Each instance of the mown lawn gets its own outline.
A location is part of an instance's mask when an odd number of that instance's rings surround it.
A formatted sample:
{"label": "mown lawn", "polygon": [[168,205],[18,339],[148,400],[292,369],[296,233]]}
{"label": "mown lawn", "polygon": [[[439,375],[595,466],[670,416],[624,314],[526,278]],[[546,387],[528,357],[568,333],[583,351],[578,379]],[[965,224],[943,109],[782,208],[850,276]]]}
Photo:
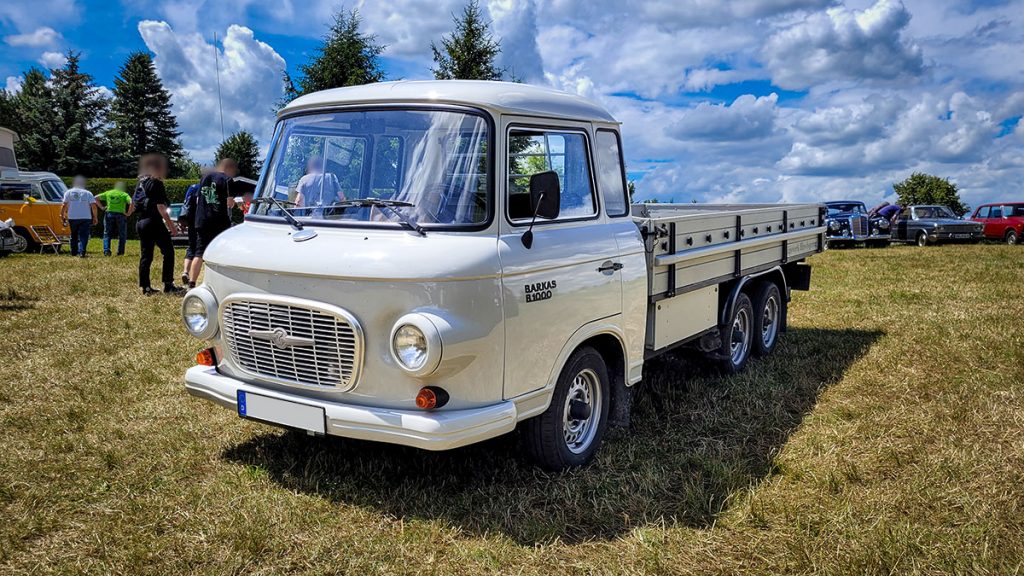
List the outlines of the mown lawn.
{"label": "mown lawn", "polygon": [[744,375],[726,378],[690,358],[674,357],[650,365],[638,394],[632,430],[615,432],[591,468],[561,475],[539,473],[516,455],[513,436],[445,454],[351,441],[311,439],[245,421],[185,393],[180,379],[198,347],[181,329],[176,298],[140,296],[134,280],[136,244],[128,257],[117,259],[17,255],[0,261],[0,574],[96,573],[139,574],[227,573],[470,574],[824,573],[829,574],[1016,574],[1024,571],[1024,248],[992,245],[831,251],[816,257],[812,292],[794,294],[790,328],[773,358],[753,363]]}

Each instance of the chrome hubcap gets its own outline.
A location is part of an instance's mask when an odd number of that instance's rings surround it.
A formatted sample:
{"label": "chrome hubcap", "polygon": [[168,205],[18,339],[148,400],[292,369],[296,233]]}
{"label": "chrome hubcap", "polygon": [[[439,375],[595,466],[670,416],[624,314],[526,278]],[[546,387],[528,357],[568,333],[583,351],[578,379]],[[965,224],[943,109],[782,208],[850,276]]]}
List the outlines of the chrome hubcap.
{"label": "chrome hubcap", "polygon": [[600,416],[602,402],[600,382],[596,373],[588,368],[577,374],[570,385],[563,410],[563,432],[566,445],[570,451],[577,454],[586,451],[592,443],[596,434]]}
{"label": "chrome hubcap", "polygon": [[778,328],[779,308],[778,302],[773,295],[767,299],[763,312],[762,327],[762,339],[763,343],[766,348],[770,347],[773,343],[777,333]]}
{"label": "chrome hubcap", "polygon": [[736,314],[733,325],[731,347],[731,359],[734,365],[740,364],[745,356],[750,342],[750,318],[747,309],[739,309]]}

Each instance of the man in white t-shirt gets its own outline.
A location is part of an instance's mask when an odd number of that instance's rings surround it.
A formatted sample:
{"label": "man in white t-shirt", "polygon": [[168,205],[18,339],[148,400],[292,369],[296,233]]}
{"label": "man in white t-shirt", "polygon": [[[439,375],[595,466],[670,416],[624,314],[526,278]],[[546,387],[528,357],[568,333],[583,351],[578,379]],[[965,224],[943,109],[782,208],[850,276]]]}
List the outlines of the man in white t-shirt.
{"label": "man in white t-shirt", "polygon": [[313,216],[322,216],[321,207],[326,207],[346,199],[336,176],[332,173],[324,172],[323,158],[316,156],[309,159],[307,163],[307,173],[300,178],[296,186],[297,195],[295,201],[298,208],[309,208],[306,214]]}
{"label": "man in white t-shirt", "polygon": [[86,251],[90,235],[90,228],[98,222],[96,201],[92,193],[85,189],[86,179],[82,176],[76,176],[73,181],[73,186],[66,191],[63,198],[63,204],[61,210],[61,219],[70,227],[71,233],[70,243],[72,256],[86,257]]}

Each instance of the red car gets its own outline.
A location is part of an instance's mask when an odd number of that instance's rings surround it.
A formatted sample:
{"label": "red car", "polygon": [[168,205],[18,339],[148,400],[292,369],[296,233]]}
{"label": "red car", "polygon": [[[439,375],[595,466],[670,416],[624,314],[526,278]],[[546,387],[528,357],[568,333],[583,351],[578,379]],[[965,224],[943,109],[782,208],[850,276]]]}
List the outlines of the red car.
{"label": "red car", "polygon": [[1011,203],[987,204],[978,207],[970,219],[984,225],[984,234],[987,239],[999,240],[1011,245],[1016,244],[1024,240],[1024,202]]}

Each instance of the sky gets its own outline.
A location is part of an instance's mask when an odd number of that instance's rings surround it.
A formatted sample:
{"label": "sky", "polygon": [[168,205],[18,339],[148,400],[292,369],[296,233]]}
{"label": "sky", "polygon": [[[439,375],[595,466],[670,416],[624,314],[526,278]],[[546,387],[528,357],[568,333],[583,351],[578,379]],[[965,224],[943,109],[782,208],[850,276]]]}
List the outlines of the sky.
{"label": "sky", "polygon": [[[892,184],[919,170],[957,182],[968,204],[1024,198],[1024,0],[480,0],[503,47],[499,62],[524,81],[576,93],[600,102],[621,122],[629,177],[637,181],[638,198],[682,202],[785,202],[857,199],[870,204],[893,199]],[[5,0],[0,4],[0,86],[17,91],[20,74],[30,66],[59,66],[67,49],[82,52],[82,68],[107,88],[127,55],[136,49],[150,52],[172,99],[186,149],[199,161],[208,161],[221,138],[216,75],[219,68],[225,133],[249,129],[265,147],[272,133],[276,104],[283,94],[282,71],[294,72],[314,51],[338,8],[358,9],[366,30],[387,46],[382,62],[390,80],[430,78],[430,43],[450,31],[452,14],[461,10],[465,0],[324,1],[320,0]]]}

